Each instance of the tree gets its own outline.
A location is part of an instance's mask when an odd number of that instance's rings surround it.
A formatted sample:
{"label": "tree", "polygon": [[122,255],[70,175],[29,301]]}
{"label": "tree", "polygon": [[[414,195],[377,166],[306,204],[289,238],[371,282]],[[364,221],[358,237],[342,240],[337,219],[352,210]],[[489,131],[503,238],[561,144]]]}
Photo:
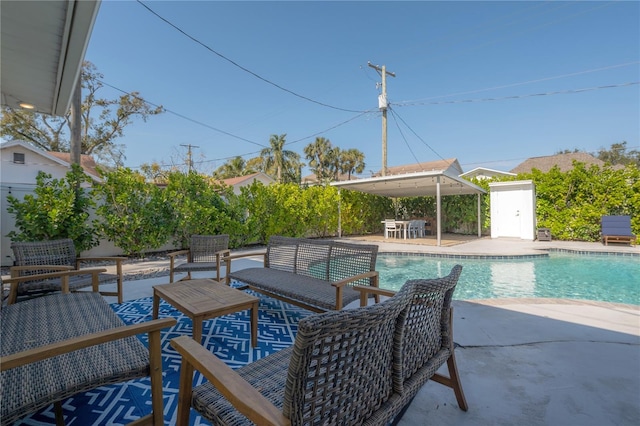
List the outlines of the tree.
{"label": "tree", "polygon": [[286,134],[278,135],[273,134],[270,138],[270,147],[262,150],[260,154],[263,161],[263,171],[268,174],[275,177],[278,183],[291,182],[300,182],[300,171],[303,164],[300,161],[300,156],[295,152],[283,149],[286,142]]}
{"label": "tree", "polygon": [[243,176],[254,173],[256,173],[256,170],[249,166],[247,162],[241,157],[237,156],[226,162],[224,164],[214,171],[213,176],[218,179],[224,179]]}
{"label": "tree", "polygon": [[[81,153],[92,155],[105,164],[122,165],[124,160],[124,147],[115,143],[116,139],[123,136],[125,127],[133,122],[133,118],[140,118],[145,122],[149,116],[164,112],[162,107],[151,108],[139,95],[138,91],[123,95],[116,99],[110,100],[98,97],[97,92],[103,87],[102,76],[91,62],[85,61],[82,68],[82,88],[85,95],[81,109],[82,121]],[[45,151],[70,152],[70,111],[63,117],[56,117],[5,107],[1,121],[0,135],[7,138],[24,140]]]}
{"label": "tree", "polygon": [[317,137],[315,141],[303,148],[310,167],[320,182],[332,180],[338,180],[341,173],[347,173],[350,180],[352,173],[361,173],[365,169],[364,155],[361,151],[354,149],[341,150],[339,147],[334,147],[329,140],[322,137]]}
{"label": "tree", "polygon": [[86,189],[87,184],[92,182],[79,165],[73,164],[71,169],[63,179],[52,179],[51,175],[41,171],[37,174],[34,194],[26,194],[23,200],[19,200],[11,195],[7,195],[8,206],[7,211],[15,216],[15,223],[20,232],[12,231],[7,235],[13,241],[38,241],[68,238],[73,239],[76,250],[80,252],[90,249],[98,244],[94,230],[89,221],[90,210],[94,205],[91,196],[91,190]]}
{"label": "tree", "polygon": [[316,137],[315,141],[304,148],[304,151],[306,155],[306,159],[309,160],[309,166],[314,174],[315,174],[318,181],[325,181],[332,178],[332,158],[333,148],[331,142],[327,139],[323,137]]}
{"label": "tree", "polygon": [[143,163],[140,167],[140,173],[150,182],[156,184],[166,184],[168,179],[169,172],[164,169],[161,165],[156,162],[150,163]]}
{"label": "tree", "polygon": [[340,152],[341,161],[340,172],[348,174],[348,180],[350,180],[352,173],[361,173],[365,170],[364,154],[357,149],[353,148],[352,149],[344,150]]}
{"label": "tree", "polygon": [[640,151],[634,150],[627,150],[627,142],[624,141],[620,143],[613,143],[608,151],[601,147],[597,154],[597,158],[612,165],[623,165],[634,164],[640,168]]}

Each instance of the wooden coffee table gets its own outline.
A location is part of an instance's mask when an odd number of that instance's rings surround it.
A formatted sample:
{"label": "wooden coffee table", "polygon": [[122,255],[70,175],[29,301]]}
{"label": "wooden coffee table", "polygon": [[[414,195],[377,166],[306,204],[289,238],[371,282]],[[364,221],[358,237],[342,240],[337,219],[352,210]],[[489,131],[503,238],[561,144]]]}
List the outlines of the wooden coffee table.
{"label": "wooden coffee table", "polygon": [[223,283],[210,279],[194,279],[168,284],[154,286],[153,307],[153,319],[158,318],[160,297],[192,319],[193,325],[193,339],[199,343],[201,342],[203,320],[212,318],[248,309],[251,309],[251,343],[253,347],[257,347],[258,298],[245,293],[239,290],[230,287]]}

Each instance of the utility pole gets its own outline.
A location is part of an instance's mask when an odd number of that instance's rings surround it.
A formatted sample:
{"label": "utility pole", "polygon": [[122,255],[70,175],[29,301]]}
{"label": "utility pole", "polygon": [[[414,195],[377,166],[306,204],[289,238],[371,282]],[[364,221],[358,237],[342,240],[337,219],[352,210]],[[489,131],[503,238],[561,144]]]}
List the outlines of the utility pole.
{"label": "utility pole", "polygon": [[70,151],[70,163],[81,164],[81,146],[82,142],[81,137],[81,125],[82,121],[81,110],[81,93],[82,89],[81,82],[81,77],[82,73],[79,73],[75,88],[73,93],[71,105],[71,128]]}
{"label": "utility pole", "polygon": [[181,146],[188,147],[187,157],[187,161],[188,171],[190,174],[192,170],[193,161],[192,163],[192,148],[199,148],[199,146],[195,146],[190,144],[181,144]]}
{"label": "utility pole", "polygon": [[382,81],[381,88],[382,86],[382,93],[379,97],[379,108],[382,112],[382,176],[386,176],[387,166],[387,110],[386,81],[386,74],[395,78],[395,73],[386,71],[386,65],[380,66],[374,65],[368,62],[368,66],[375,69],[381,75]]}

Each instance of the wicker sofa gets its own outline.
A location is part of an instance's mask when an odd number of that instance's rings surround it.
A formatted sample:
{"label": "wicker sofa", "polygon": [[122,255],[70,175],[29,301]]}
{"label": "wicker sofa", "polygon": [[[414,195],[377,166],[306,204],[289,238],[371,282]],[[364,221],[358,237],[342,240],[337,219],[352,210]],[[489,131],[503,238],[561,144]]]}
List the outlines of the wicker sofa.
{"label": "wicker sofa", "polygon": [[[151,376],[151,389],[152,413],[138,420],[135,424],[163,424],[162,368],[160,331],[175,324],[176,320],[169,317],[126,326],[100,294],[93,292],[58,293],[5,306],[1,310],[2,338],[0,346],[0,388],[2,392],[0,408],[1,424],[10,424],[26,415],[37,411],[53,403],[55,407],[56,424],[64,424],[62,408],[62,401],[80,392],[88,391],[97,387],[147,376]],[[149,333],[149,349],[135,336],[142,333]],[[56,272],[47,275],[47,279],[59,279],[65,272]],[[3,280],[4,284],[14,285],[21,277]],[[68,271],[72,276],[78,271]]]}
{"label": "wicker sofa", "polygon": [[[462,268],[457,264],[446,278],[408,281],[394,296],[384,302],[359,308],[316,314],[300,320],[294,345],[262,358],[235,371],[199,344],[185,335],[170,341],[182,356],[177,425],[189,425],[190,406],[216,425],[266,424],[275,425],[386,425],[397,422],[420,389],[429,379],[453,388],[459,408],[466,411],[467,405],[457,371],[452,330],[451,299]],[[208,381],[192,389],[194,369],[200,371]],[[435,373],[446,363],[448,367],[449,377]],[[357,287],[364,291],[387,292],[369,287]]]}
{"label": "wicker sofa", "polygon": [[346,243],[333,241],[272,236],[263,255],[264,259],[263,267],[248,268],[231,272],[231,264],[234,259],[257,255],[253,253],[232,255],[224,258],[227,267],[226,274],[227,284],[234,280],[244,283],[251,289],[277,299],[317,312],[324,312],[330,310],[340,310],[349,303],[359,300],[361,294],[352,287],[358,285],[378,287],[378,274],[375,270],[378,246]]}

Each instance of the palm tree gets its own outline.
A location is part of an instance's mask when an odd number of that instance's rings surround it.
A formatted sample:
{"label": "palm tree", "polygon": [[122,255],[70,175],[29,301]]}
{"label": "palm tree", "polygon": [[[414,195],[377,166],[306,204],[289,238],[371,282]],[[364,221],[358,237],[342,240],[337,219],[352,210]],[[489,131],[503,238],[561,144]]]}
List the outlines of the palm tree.
{"label": "palm tree", "polygon": [[273,170],[275,170],[276,180],[279,184],[283,182],[283,175],[287,177],[286,181],[290,181],[297,174],[296,169],[300,164],[300,158],[299,154],[283,149],[286,142],[286,134],[280,135],[271,135],[270,140],[270,148],[264,148],[260,154],[263,159],[263,164],[265,173],[273,174]]}
{"label": "palm tree", "polygon": [[214,171],[213,175],[218,179],[224,179],[242,176],[256,172],[249,166],[241,156],[237,156],[228,161]]}
{"label": "palm tree", "polygon": [[364,153],[357,149],[352,148],[352,149],[345,150],[340,153],[341,160],[340,173],[348,173],[348,180],[350,180],[352,173],[361,173],[365,170]]}
{"label": "palm tree", "polygon": [[319,181],[330,178],[332,146],[330,141],[322,137],[316,137],[315,141],[304,148],[304,151],[306,155],[306,159],[309,160],[309,166]]}

